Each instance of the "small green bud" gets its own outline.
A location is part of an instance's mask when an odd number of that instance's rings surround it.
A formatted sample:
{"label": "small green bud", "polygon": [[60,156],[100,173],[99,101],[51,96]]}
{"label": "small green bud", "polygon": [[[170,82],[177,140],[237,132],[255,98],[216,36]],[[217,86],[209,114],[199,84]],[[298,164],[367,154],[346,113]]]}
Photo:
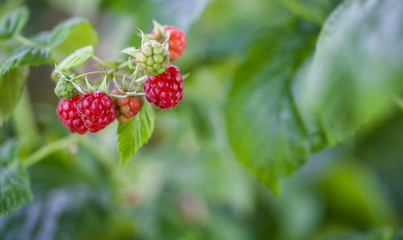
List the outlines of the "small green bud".
{"label": "small green bud", "polygon": [[77,94],[77,89],[69,82],[61,78],[59,78],[59,80],[54,90],[55,94],[60,98],[69,99],[75,95]]}
{"label": "small green bud", "polygon": [[145,75],[157,75],[163,73],[169,64],[170,52],[165,48],[164,48],[162,44],[154,40],[150,40],[145,42],[136,55],[136,62],[140,64],[140,66],[143,71]]}

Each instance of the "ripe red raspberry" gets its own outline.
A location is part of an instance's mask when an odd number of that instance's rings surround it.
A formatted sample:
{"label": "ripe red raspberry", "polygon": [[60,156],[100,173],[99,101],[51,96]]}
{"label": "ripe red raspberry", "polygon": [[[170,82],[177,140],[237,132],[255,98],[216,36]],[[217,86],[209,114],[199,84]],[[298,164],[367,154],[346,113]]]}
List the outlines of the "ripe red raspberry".
{"label": "ripe red raspberry", "polygon": [[[185,49],[187,44],[186,39],[186,35],[185,33],[174,26],[171,26],[165,25],[161,27],[163,28],[165,32],[170,31],[169,49],[170,55],[170,61],[174,61],[175,60],[181,55],[182,55]],[[160,36],[157,36],[159,41],[163,42],[165,40],[160,38]],[[155,34],[155,30],[154,29],[151,33],[151,34]]]}
{"label": "ripe red raspberry", "polygon": [[60,99],[59,103],[57,107],[57,113],[61,122],[73,133],[78,132],[76,133],[82,134],[86,133],[88,129],[87,128],[80,117],[77,112],[77,106],[78,96],[76,95],[67,100],[65,99]]}
{"label": "ripe red raspberry", "polygon": [[79,98],[77,105],[77,109],[79,115],[90,132],[97,132],[103,129],[112,122],[114,121],[116,116],[112,98],[101,91],[97,91],[84,94]]}
{"label": "ripe red raspberry", "polygon": [[[117,117],[115,118],[120,122],[125,122],[129,119],[137,115],[143,105],[143,99],[140,97],[130,96],[128,96],[124,98],[116,98],[114,101],[115,104]],[[114,90],[111,92],[113,93],[115,91],[116,94],[118,92]]]}
{"label": "ripe red raspberry", "polygon": [[172,108],[172,107],[176,106],[183,97],[183,77],[179,72],[179,68],[173,65],[169,65],[164,73],[160,74],[156,76],[148,76],[148,80],[145,82],[143,87],[146,94],[147,101],[152,103],[162,109]]}

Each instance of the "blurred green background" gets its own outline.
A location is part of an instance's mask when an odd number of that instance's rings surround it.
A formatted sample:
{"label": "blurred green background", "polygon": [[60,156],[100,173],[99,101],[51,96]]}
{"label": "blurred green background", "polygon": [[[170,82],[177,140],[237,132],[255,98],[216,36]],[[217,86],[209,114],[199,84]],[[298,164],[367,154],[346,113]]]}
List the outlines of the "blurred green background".
{"label": "blurred green background", "polygon": [[[38,240],[65,239],[167,239],[190,240],[212,239],[217,240],[276,239],[284,240],[313,239],[387,239],[397,231],[403,222],[403,147],[403,116],[400,109],[393,109],[376,122],[340,144],[313,154],[304,166],[292,176],[283,181],[280,195],[275,197],[270,190],[236,160],[236,154],[229,145],[234,135],[227,135],[228,117],[225,113],[231,105],[234,82],[266,74],[256,66],[265,65],[271,50],[266,47],[286,23],[298,21],[298,27],[315,36],[303,47],[312,51],[322,23],[340,1],[325,0],[321,1],[215,0],[71,0],[1,1],[0,14],[25,3],[31,12],[29,24],[23,29],[26,36],[51,29],[58,23],[72,16],[87,17],[99,32],[99,40],[95,54],[102,59],[125,57],[118,50],[130,46],[139,46],[140,39],[133,29],[134,25],[147,32],[152,29],[152,17],[163,24],[176,25],[188,34],[188,46],[184,54],[175,64],[181,68],[181,72],[190,74],[184,84],[184,98],[175,109],[164,111],[156,110],[156,127],[151,139],[124,167],[120,168],[115,123],[97,134],[90,134],[61,151],[56,151],[28,170],[35,199],[7,217],[0,217],[0,239]],[[30,115],[29,110],[17,108],[14,118],[1,127],[0,138],[1,144],[13,138],[23,141],[26,152],[71,134],[58,120],[55,110],[58,99],[53,93],[54,84],[50,78],[53,65],[31,67],[26,90],[31,101],[34,126],[24,123]],[[251,108],[262,107],[256,102]],[[286,50],[283,54],[294,54]]]}

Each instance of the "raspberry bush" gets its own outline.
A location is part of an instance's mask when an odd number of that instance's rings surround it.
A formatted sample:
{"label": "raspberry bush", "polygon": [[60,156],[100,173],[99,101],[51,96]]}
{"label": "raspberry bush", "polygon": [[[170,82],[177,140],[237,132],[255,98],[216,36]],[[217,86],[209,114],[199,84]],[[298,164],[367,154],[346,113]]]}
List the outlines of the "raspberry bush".
{"label": "raspberry bush", "polygon": [[[96,32],[87,20],[76,18],[69,19],[55,27],[49,34],[43,34],[41,38],[28,39],[22,36],[19,32],[28,19],[28,10],[23,7],[4,17],[0,23],[0,39],[14,37],[23,44],[0,68],[0,79],[3,84],[2,74],[19,84],[27,76],[27,65],[35,65],[42,64],[50,60],[55,63],[51,77],[55,82],[54,93],[60,99],[56,111],[60,122],[73,134],[83,135],[89,132],[96,133],[104,129],[116,120],[118,121],[118,148],[122,167],[148,140],[154,129],[154,111],[150,104],[161,109],[171,108],[177,106],[183,95],[183,78],[177,66],[170,65],[170,44],[171,40],[168,33],[160,43],[150,35],[146,35],[139,29],[135,30],[141,33],[141,45],[137,48],[131,46],[120,51],[127,56],[126,60],[102,60],[94,54],[95,50],[93,46],[96,40]],[[75,31],[86,29],[83,33],[87,35],[77,44],[69,39],[70,34],[74,37]],[[27,188],[23,188],[23,198],[13,206],[17,208],[23,202],[31,197]],[[96,63],[93,65],[94,71],[84,72],[77,70],[85,69],[90,59]],[[19,93],[16,87],[17,93],[9,96],[14,97]],[[0,215],[4,213],[0,206]],[[143,92],[143,88],[147,89],[147,93]]]}
{"label": "raspberry bush", "polygon": [[[224,239],[318,239],[339,229],[355,231],[351,237],[366,239],[392,239],[393,231],[401,224],[403,199],[398,183],[402,181],[401,147],[402,129],[403,4],[401,0],[259,1],[235,1],[225,5],[221,0],[169,1],[40,1],[29,2],[32,16],[26,7],[16,8],[21,1],[5,0],[0,4],[0,239]],[[58,18],[75,14],[90,17],[102,31],[98,32],[89,20],[76,16],[57,24]],[[241,164],[228,164],[228,159],[238,160]],[[191,68],[191,79],[182,80]],[[154,17],[165,24],[152,23]],[[200,10],[210,3],[206,13]],[[237,168],[244,166],[250,174]]]}

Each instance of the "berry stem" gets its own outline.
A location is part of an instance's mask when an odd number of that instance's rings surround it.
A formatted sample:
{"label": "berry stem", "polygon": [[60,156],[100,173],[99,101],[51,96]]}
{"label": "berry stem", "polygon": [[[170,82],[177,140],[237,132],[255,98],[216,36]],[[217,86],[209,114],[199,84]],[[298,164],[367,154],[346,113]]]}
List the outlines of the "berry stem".
{"label": "berry stem", "polygon": [[105,72],[108,74],[106,75],[110,75],[119,71],[120,70],[125,68],[129,66],[129,64],[135,61],[135,58],[131,59],[128,61],[121,64],[114,68],[109,70],[110,71]]}
{"label": "berry stem", "polygon": [[147,79],[149,77],[147,76],[143,76],[135,80],[136,83],[139,83]]}
{"label": "berry stem", "polygon": [[[98,71],[88,72],[77,76],[70,80],[74,81],[89,75],[93,75],[100,74],[109,76],[126,67],[129,65],[129,62],[125,62],[116,67],[105,72],[106,71]],[[135,59],[131,60],[133,62],[134,60]]]}
{"label": "berry stem", "polygon": [[[124,91],[122,89],[116,80],[115,75],[113,77],[113,81],[115,85],[121,93],[122,92]],[[121,81],[123,86],[123,84],[126,77],[126,73],[122,78]]]}
{"label": "berry stem", "polygon": [[101,74],[103,75],[106,73],[103,71],[95,71],[93,72],[89,72],[79,75],[78,76],[73,78],[72,80],[71,78],[71,81],[75,81],[81,78],[91,75]]}
{"label": "berry stem", "polygon": [[132,78],[132,81],[129,88],[129,91],[132,91],[134,85],[137,81],[136,80],[137,75],[140,69],[140,65],[138,63],[135,69],[135,72],[133,74],[131,78]]}
{"label": "berry stem", "polygon": [[113,66],[100,59],[94,55],[90,57],[95,60],[97,62],[98,62],[99,65],[105,66],[109,68],[113,68]]}

